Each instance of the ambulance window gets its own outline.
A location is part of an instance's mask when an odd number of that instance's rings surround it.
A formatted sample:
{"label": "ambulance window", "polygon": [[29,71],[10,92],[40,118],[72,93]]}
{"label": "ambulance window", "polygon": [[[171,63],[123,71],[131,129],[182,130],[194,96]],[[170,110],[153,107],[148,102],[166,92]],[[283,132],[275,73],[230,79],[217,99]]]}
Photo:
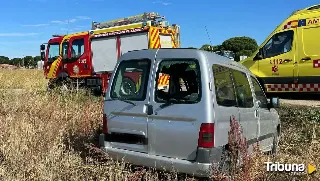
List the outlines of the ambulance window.
{"label": "ambulance window", "polygon": [[237,105],[236,99],[235,96],[235,91],[233,85],[233,84],[230,73],[230,69],[226,67],[219,65],[213,65],[212,68],[214,80],[215,87],[215,91],[217,104],[221,106],[232,107],[232,106],[236,107]]}
{"label": "ambulance window", "polygon": [[142,59],[140,60],[134,60],[122,61],[118,67],[115,74],[112,85],[110,94],[111,98],[116,99],[122,99],[140,101],[145,100],[146,96],[148,79],[149,79],[149,75],[151,63],[152,62],[148,59]]}
{"label": "ambulance window", "polygon": [[199,102],[201,98],[201,92],[200,67],[198,61],[193,59],[165,59],[167,60],[162,60],[159,66],[158,70],[156,74],[155,101],[158,102],[171,102],[177,104],[190,104]]}
{"label": "ambulance window", "polygon": [[261,102],[260,108],[267,108],[267,104],[268,102],[266,97],[263,91],[263,90],[258,82],[255,78],[251,77],[251,81],[253,85],[254,91],[256,96],[257,97],[255,98]]}
{"label": "ambulance window", "polygon": [[281,32],[276,34],[267,42],[263,48],[264,56],[264,58],[268,58],[276,56],[287,52],[291,51],[293,39],[294,32],[291,30],[283,32]]}
{"label": "ambulance window", "polygon": [[232,69],[232,73],[235,84],[235,88],[238,102],[238,107],[243,108],[251,108],[254,106],[253,101],[253,97],[250,85],[246,74],[240,71]]}

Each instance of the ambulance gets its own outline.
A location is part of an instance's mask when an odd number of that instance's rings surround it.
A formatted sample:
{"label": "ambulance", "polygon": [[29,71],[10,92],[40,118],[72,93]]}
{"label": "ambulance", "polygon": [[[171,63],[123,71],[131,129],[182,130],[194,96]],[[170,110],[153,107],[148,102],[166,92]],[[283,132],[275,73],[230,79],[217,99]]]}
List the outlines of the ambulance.
{"label": "ambulance", "polygon": [[312,93],[320,91],[320,48],[319,44],[320,38],[320,4],[295,11],[285,20],[270,34],[253,55],[239,62],[242,64],[257,76],[260,82],[264,87],[267,94],[272,93]]}

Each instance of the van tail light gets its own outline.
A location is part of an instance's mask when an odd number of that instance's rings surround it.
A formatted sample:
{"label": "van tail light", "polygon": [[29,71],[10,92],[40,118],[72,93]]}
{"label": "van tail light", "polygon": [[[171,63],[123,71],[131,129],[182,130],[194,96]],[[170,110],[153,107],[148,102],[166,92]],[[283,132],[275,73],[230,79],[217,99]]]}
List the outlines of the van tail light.
{"label": "van tail light", "polygon": [[108,134],[108,129],[107,118],[106,114],[103,114],[103,132],[104,134]]}
{"label": "van tail light", "polygon": [[214,147],[214,123],[202,123],[200,128],[198,142],[198,146],[204,148],[210,148]]}

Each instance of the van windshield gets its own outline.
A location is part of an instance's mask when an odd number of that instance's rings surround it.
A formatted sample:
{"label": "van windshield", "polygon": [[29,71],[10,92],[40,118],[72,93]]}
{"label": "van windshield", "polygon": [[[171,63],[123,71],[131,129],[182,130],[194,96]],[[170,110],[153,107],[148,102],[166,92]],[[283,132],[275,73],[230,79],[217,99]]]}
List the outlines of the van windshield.
{"label": "van windshield", "polygon": [[165,59],[167,60],[162,60],[159,66],[156,77],[157,81],[155,97],[155,101],[160,103],[187,104],[199,102],[201,97],[201,91],[200,68],[197,60],[191,59]]}
{"label": "van windshield", "polygon": [[112,99],[131,100],[141,101],[145,99],[146,97],[146,92],[149,75],[151,63],[151,60],[147,59],[143,59],[141,60],[134,60],[122,61],[119,65],[115,74],[111,89],[110,96]]}

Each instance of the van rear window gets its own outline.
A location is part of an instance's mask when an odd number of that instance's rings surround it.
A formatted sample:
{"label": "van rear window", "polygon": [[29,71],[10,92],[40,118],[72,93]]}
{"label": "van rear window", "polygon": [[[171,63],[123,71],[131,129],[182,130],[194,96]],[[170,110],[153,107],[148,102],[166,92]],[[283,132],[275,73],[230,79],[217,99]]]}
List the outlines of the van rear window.
{"label": "van rear window", "polygon": [[165,59],[160,62],[156,75],[156,80],[157,80],[156,84],[155,99],[156,102],[171,102],[185,104],[195,103],[200,101],[201,97],[201,92],[200,67],[198,61],[194,59]]}
{"label": "van rear window", "polygon": [[149,75],[151,63],[151,60],[147,59],[144,59],[140,60],[132,60],[122,61],[119,65],[116,71],[113,81],[110,93],[110,97],[113,98],[119,98],[129,100],[134,100],[138,101],[145,100],[146,96],[146,92]]}

